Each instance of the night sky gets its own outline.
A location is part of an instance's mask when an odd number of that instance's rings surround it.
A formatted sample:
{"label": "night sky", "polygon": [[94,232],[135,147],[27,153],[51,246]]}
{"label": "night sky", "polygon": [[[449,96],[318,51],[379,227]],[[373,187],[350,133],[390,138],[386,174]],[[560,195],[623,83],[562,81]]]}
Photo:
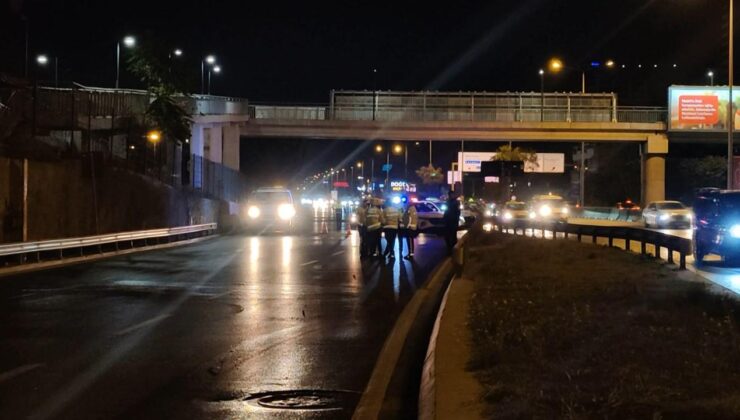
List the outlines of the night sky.
{"label": "night sky", "polygon": [[[665,106],[668,85],[707,83],[706,70],[714,70],[716,84],[726,83],[727,0],[563,0],[455,1],[441,7],[429,1],[345,1],[341,2],[229,1],[123,1],[5,0],[0,16],[0,71],[15,74],[23,73],[23,15],[29,21],[31,58],[40,51],[60,58],[60,79],[96,86],[113,86],[116,42],[129,33],[185,50],[177,64],[189,68],[194,91],[198,90],[201,57],[210,53],[216,54],[224,72],[214,79],[214,94],[248,97],[253,102],[327,104],[332,89],[437,90],[539,91],[539,70],[550,56],[558,56],[569,66],[587,69],[587,91],[617,91],[621,104]],[[577,91],[580,87],[580,74],[573,70],[546,76],[546,91]],[[589,62],[611,59],[628,69],[590,69]],[[124,71],[121,87],[140,87]],[[315,155],[311,148],[300,153]],[[339,153],[325,159],[337,160]],[[372,68],[378,71],[375,81]]]}

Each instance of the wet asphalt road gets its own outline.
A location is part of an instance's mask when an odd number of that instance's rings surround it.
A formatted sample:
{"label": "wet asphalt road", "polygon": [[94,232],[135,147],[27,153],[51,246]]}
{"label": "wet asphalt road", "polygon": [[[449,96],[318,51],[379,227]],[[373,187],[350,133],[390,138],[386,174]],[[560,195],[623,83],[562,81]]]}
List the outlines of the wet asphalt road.
{"label": "wet asphalt road", "polygon": [[[347,238],[330,224],[328,234],[321,234],[320,222],[312,221],[290,236],[277,234],[254,236],[243,234],[218,237],[194,245],[113,258],[93,263],[0,279],[0,418],[311,418],[349,418],[369,378],[381,346],[404,305],[444,255],[444,243],[436,237],[419,236],[415,262],[397,258],[394,263],[359,259],[357,232]],[[265,393],[292,390],[347,391],[326,397],[270,398]],[[339,409],[303,410],[280,408],[295,402],[302,404],[326,404]]]}

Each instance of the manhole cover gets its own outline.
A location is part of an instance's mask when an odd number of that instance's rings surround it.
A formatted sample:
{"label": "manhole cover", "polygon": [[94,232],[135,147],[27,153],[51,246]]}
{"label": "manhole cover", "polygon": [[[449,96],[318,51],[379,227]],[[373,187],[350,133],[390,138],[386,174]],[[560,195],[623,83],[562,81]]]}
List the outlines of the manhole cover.
{"label": "manhole cover", "polygon": [[278,391],[252,394],[245,399],[257,404],[262,407],[275,409],[316,410],[339,410],[353,407],[356,403],[359,397],[359,393],[348,391],[322,390],[291,390],[287,391]]}

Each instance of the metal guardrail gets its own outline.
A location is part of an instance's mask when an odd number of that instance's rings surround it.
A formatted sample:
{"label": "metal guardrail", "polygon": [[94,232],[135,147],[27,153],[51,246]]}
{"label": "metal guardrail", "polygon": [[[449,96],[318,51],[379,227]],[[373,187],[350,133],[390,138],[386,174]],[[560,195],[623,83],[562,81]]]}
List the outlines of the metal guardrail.
{"label": "metal guardrail", "polygon": [[654,258],[661,258],[661,248],[667,248],[667,262],[675,264],[674,253],[679,253],[679,269],[686,270],[686,256],[693,252],[692,240],[652,230],[635,227],[614,227],[531,221],[526,221],[517,225],[507,224],[495,220],[490,222],[495,229],[501,232],[525,235],[528,228],[534,231],[540,230],[545,238],[545,232],[552,232],[552,239],[557,239],[560,232],[565,239],[569,239],[571,235],[575,235],[580,243],[583,236],[591,237],[592,243],[596,244],[598,238],[607,238],[609,248],[614,246],[614,239],[624,240],[626,250],[631,250],[631,241],[640,242],[641,255],[647,255],[647,245],[654,245]]}
{"label": "metal guardrail", "polygon": [[[115,251],[184,240],[210,235],[216,231],[217,223],[205,224],[177,227],[125,232],[84,237],[4,244],[0,244],[0,266],[12,264],[14,259],[16,264],[23,264],[31,262],[40,262],[50,259],[63,259],[70,256],[65,255],[65,251],[76,250],[75,257],[81,257],[93,253],[98,254],[104,252],[104,248],[110,248]],[[28,258],[32,256],[36,258]]]}
{"label": "metal guardrail", "polygon": [[628,221],[639,221],[642,217],[642,210],[619,209],[615,207],[598,207],[586,206],[588,207],[576,208],[571,208],[571,216],[588,219],[601,220],[612,220],[617,221],[621,220]]}

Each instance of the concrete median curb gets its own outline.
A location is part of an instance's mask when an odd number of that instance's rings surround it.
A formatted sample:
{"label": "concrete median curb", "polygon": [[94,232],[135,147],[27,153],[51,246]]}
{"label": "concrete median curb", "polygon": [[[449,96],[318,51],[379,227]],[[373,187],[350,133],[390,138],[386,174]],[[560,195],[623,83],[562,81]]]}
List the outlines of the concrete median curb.
{"label": "concrete median curb", "polygon": [[482,388],[476,378],[466,370],[472,346],[470,332],[467,325],[467,318],[470,301],[474,292],[474,283],[464,278],[456,277],[449,284],[438,312],[424,365],[419,395],[419,419],[426,420],[459,418],[470,419],[483,418],[483,405],[481,401]]}
{"label": "concrete median curb", "polygon": [[393,418],[399,418],[399,395],[389,395],[389,390],[397,373],[398,367],[410,335],[414,335],[412,330],[423,330],[426,324],[431,322],[443,293],[453,272],[454,267],[451,259],[447,258],[435,268],[424,287],[418,290],[403,310],[383,345],[370,378],[352,417],[353,420],[369,420]]}

